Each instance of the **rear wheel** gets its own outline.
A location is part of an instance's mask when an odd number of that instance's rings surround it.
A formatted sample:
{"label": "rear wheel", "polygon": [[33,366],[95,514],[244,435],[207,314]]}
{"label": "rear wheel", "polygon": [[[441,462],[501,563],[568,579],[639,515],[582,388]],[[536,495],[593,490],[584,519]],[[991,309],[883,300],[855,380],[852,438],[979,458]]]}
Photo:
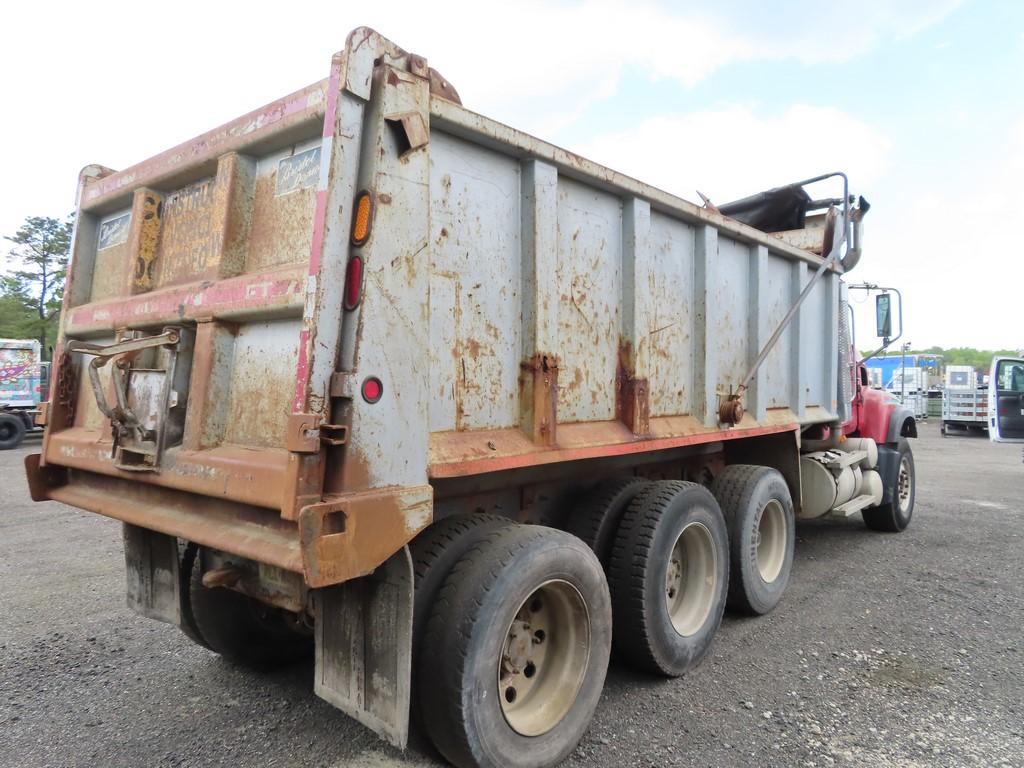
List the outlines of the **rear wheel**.
{"label": "rear wheel", "polygon": [[595,552],[603,566],[607,567],[615,534],[622,516],[635,497],[650,485],[649,481],[634,477],[609,479],[600,483],[584,496],[573,511],[564,529],[579,538]]}
{"label": "rear wheel", "polygon": [[21,416],[9,413],[0,414],[0,450],[14,449],[22,443],[26,433],[26,427],[24,421]]}
{"label": "rear wheel", "polygon": [[415,588],[413,631],[414,638],[421,638],[426,629],[433,603],[451,569],[466,552],[493,531],[499,528],[516,525],[511,519],[491,514],[477,513],[450,516],[434,523],[412,541],[410,547],[414,566]]}
{"label": "rear wheel", "polygon": [[767,467],[747,465],[731,465],[716,477],[710,489],[719,502],[728,528],[730,541],[730,572],[728,605],[731,609],[756,614],[765,614],[777,605],[788,583],[792,565],[795,543],[795,518],[792,500],[786,482],[778,471]]}
{"label": "rear wheel", "polygon": [[179,540],[179,585],[181,597],[181,605],[182,619],[180,628],[185,635],[195,643],[210,650],[210,647],[200,634],[196,624],[191,602],[191,582],[193,570],[197,570],[198,552],[198,547],[195,543]]}
{"label": "rear wheel", "polygon": [[306,630],[297,615],[268,605],[227,587],[205,587],[202,582],[202,573],[198,557],[191,569],[189,588],[189,601],[195,629],[206,646],[218,654],[233,662],[259,668],[266,668],[295,661],[310,656],[313,650],[312,634]]}
{"label": "rear wheel", "polygon": [[668,676],[679,676],[703,660],[721,621],[726,601],[729,563],[728,536],[722,513],[713,495],[699,484],[677,481],[658,481],[631,503],[619,526],[609,564],[609,580],[615,620],[614,644],[619,656],[638,669]]}
{"label": "rear wheel", "polygon": [[[415,586],[413,609],[413,669],[418,669],[423,656],[421,648],[433,605],[448,575],[457,562],[473,547],[497,529],[515,525],[511,519],[491,514],[475,513],[448,517],[434,523],[412,541],[410,547],[414,566]],[[424,721],[422,711],[422,702],[416,685],[412,710],[413,726],[420,726]]]}
{"label": "rear wheel", "polygon": [[896,449],[899,457],[896,471],[893,477],[889,479],[890,486],[888,494],[892,501],[874,508],[863,510],[862,516],[867,527],[873,530],[885,532],[901,532],[907,528],[912,518],[915,499],[916,483],[916,470],[910,445],[906,438],[900,438]]}
{"label": "rear wheel", "polygon": [[492,531],[455,565],[436,600],[421,650],[431,663],[420,665],[418,679],[425,723],[437,749],[452,763],[463,768],[482,766],[553,766],[573,751],[593,716],[603,685],[610,649],[610,603],[605,578],[596,556],[576,537],[547,527],[518,525]]}

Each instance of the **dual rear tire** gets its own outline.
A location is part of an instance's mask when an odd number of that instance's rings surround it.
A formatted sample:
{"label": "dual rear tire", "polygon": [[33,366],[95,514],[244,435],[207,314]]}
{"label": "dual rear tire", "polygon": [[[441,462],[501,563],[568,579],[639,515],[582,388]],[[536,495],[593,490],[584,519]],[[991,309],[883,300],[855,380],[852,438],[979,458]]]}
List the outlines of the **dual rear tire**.
{"label": "dual rear tire", "polygon": [[412,544],[417,581],[414,616],[415,715],[439,752],[457,766],[547,766],[559,763],[576,747],[598,704],[611,648],[614,606],[614,643],[617,654],[630,665],[660,675],[677,676],[696,666],[707,654],[727,603],[730,564],[729,537],[725,518],[712,492],[696,483],[626,480],[605,482],[586,499],[590,510],[574,516],[569,525],[576,535],[538,526],[523,526],[481,515],[441,520]]}
{"label": "dual rear tire", "polygon": [[180,569],[182,600],[182,632],[194,642],[241,666],[264,670],[310,658],[313,652],[313,635],[297,615],[268,605],[228,587],[207,587],[202,582],[201,547],[187,542],[180,554]]}
{"label": "dual rear tire", "polygon": [[706,656],[724,613],[729,572],[728,535],[719,505],[709,491],[699,484],[679,481],[654,482],[630,504],[618,527],[608,569],[615,627],[614,642],[617,655],[636,669],[667,676],[679,676],[698,664]]}
{"label": "dual rear tire", "polygon": [[614,613],[614,647],[617,657],[640,670],[667,676],[678,676],[697,665],[706,656],[726,606],[738,612],[763,615],[775,607],[785,592],[792,566],[795,538],[795,514],[788,487],[778,470],[759,466],[731,465],[718,475],[710,488],[684,481],[651,482],[633,478],[605,481],[586,498],[568,528],[592,547],[606,566]]}
{"label": "dual rear tire", "polygon": [[787,484],[779,472],[768,467],[749,465],[730,465],[716,477],[710,489],[720,503],[729,533],[731,570],[727,604],[732,611],[762,616],[772,610],[781,599],[789,580],[795,549],[795,516],[793,503]]}

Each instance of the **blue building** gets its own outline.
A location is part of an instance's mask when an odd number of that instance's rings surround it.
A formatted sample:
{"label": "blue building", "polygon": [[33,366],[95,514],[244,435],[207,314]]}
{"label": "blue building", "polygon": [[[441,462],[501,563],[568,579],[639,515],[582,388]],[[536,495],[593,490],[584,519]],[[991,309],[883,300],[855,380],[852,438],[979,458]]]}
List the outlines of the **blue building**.
{"label": "blue building", "polygon": [[883,355],[870,358],[864,362],[868,369],[877,369],[881,371],[879,379],[883,388],[891,381],[896,371],[904,364],[907,368],[920,367],[928,369],[938,376],[941,372],[942,361],[940,356],[932,355],[910,354],[902,356],[898,353]]}

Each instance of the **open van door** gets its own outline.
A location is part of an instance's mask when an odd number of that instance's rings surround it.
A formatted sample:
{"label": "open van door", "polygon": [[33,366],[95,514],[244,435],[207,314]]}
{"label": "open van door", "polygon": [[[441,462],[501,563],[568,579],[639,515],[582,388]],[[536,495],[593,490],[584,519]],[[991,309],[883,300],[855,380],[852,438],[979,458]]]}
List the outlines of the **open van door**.
{"label": "open van door", "polygon": [[993,359],[990,370],[988,406],[989,414],[989,432],[991,440],[995,442],[1024,443],[1024,359],[998,357]]}

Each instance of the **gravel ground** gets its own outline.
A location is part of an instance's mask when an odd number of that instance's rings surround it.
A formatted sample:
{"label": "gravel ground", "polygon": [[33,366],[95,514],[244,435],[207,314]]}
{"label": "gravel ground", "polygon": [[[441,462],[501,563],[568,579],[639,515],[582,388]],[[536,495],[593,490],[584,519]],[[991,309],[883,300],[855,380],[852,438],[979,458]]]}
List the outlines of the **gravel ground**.
{"label": "gravel ground", "polygon": [[[806,523],[798,527],[797,557],[789,590],[778,610],[763,619],[726,618],[708,661],[682,679],[667,681],[638,676],[613,664],[596,718],[568,765],[622,766],[853,765],[890,766],[1024,766],[1024,580],[1024,473],[1019,446],[997,446],[980,437],[942,437],[931,423],[914,443],[919,477],[914,523],[903,535],[872,534],[857,520]],[[0,472],[7,488],[0,525],[0,766],[357,766],[434,765],[415,750],[399,753],[313,695],[309,665],[272,674],[256,674],[231,666],[188,642],[175,628],[136,617],[125,608],[120,527],[111,520],[53,503],[32,505],[21,472],[22,457],[39,448],[32,444],[0,455]]]}

